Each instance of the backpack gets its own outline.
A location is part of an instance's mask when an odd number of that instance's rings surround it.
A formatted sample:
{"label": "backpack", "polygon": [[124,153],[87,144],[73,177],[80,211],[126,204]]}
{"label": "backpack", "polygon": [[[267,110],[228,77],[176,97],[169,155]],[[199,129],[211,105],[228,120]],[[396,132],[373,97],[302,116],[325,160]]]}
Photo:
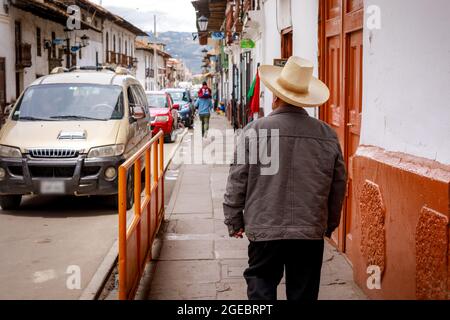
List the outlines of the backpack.
{"label": "backpack", "polygon": [[198,93],[199,98],[202,98],[207,99],[211,98],[211,93],[209,88],[207,87],[202,87]]}

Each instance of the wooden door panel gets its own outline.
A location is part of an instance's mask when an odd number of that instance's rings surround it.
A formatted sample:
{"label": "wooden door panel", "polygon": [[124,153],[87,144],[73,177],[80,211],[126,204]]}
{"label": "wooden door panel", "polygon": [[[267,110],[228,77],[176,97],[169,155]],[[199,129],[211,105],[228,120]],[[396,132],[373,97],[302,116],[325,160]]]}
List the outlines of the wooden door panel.
{"label": "wooden door panel", "polygon": [[328,39],[327,68],[326,83],[330,89],[330,99],[327,104],[326,110],[327,116],[327,121],[336,131],[343,148],[345,141],[344,115],[341,103],[341,66],[340,59],[341,53],[340,42],[340,38],[337,36]]}
{"label": "wooden door panel", "polygon": [[346,138],[347,145],[346,148],[347,152],[346,157],[348,159],[349,175],[348,195],[346,204],[345,219],[346,252],[350,259],[352,259],[352,254],[351,249],[353,246],[352,228],[354,224],[354,210],[353,187],[352,160],[357,150],[360,141],[362,106],[362,62],[363,52],[362,48],[363,44],[363,32],[361,30],[347,35],[346,56],[346,90],[345,107],[347,111],[348,127]]}
{"label": "wooden door panel", "polygon": [[346,5],[346,13],[353,12],[353,11],[357,11],[364,8],[364,1],[362,0],[346,0],[347,4]]}
{"label": "wooden door panel", "polygon": [[349,174],[349,182],[347,195],[343,211],[342,222],[337,233],[333,234],[333,239],[341,250],[346,252],[351,261],[352,234],[351,233],[354,207],[352,208],[353,201],[352,184],[352,158],[357,149],[360,141],[362,102],[362,74],[363,40],[364,0],[320,0],[320,37],[322,37],[319,42],[321,46],[320,52],[322,67],[321,78],[330,88],[330,99],[321,112],[322,119],[328,123],[337,132],[344,154]]}
{"label": "wooden door panel", "polygon": [[341,1],[343,0],[325,0],[327,1],[326,12],[326,19],[329,20],[335,18],[339,18],[341,15]]}

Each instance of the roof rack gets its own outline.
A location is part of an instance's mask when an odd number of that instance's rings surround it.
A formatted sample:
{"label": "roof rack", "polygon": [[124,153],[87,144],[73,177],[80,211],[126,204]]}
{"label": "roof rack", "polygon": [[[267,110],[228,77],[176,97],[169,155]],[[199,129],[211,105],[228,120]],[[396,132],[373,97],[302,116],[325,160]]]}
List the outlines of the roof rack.
{"label": "roof rack", "polygon": [[114,69],[113,67],[105,66],[75,66],[68,69],[63,67],[58,67],[54,68],[51,72],[51,74],[55,74],[72,72],[77,71],[109,71],[114,73],[118,75],[129,75],[131,74],[129,70],[123,67],[118,67]]}
{"label": "roof rack", "polygon": [[79,71],[79,70],[84,71],[108,71],[115,72],[115,69],[111,68],[113,67],[101,66],[75,66],[68,69],[68,72]]}

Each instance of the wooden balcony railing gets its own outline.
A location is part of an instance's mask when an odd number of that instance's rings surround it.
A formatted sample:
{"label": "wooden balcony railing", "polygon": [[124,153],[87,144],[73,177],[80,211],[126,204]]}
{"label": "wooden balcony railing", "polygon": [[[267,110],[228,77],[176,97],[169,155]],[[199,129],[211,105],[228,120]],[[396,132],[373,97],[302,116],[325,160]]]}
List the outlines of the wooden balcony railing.
{"label": "wooden balcony railing", "polygon": [[107,63],[112,64],[118,64],[119,60],[118,55],[116,52],[112,51],[108,51],[107,54]]}

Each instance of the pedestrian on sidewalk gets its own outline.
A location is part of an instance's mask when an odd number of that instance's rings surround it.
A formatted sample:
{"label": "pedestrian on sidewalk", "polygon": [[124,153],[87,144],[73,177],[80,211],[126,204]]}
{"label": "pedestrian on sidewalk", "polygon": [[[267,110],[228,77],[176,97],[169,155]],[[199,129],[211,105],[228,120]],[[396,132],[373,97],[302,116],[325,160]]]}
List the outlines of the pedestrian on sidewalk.
{"label": "pedestrian on sidewalk", "polygon": [[[274,94],[273,111],[268,117],[259,119],[251,123],[245,128],[240,140],[245,146],[246,159],[251,158],[249,146],[250,140],[245,138],[250,130],[265,130],[270,133],[274,129],[278,129],[279,145],[279,169],[275,175],[268,176],[260,174],[263,166],[259,160],[257,164],[239,163],[235,162],[231,167],[224,199],[225,224],[229,227],[230,237],[243,238],[244,232],[250,241],[248,250],[249,258],[249,266],[244,273],[248,288],[247,292],[249,300],[277,300],[277,288],[286,270],[286,293],[288,300],[314,301],[318,299],[324,247],[324,237],[330,237],[339,224],[343,202],[346,190],[346,172],[339,140],[333,129],[323,122],[309,116],[304,107],[317,107],[327,102],[331,93],[325,84],[313,77],[313,64],[309,61],[296,57],[291,57],[284,68],[273,66],[260,66],[259,71],[262,82]],[[261,144],[261,139],[253,139],[257,144]]]}
{"label": "pedestrian on sidewalk", "polygon": [[205,81],[203,85],[198,94],[198,98],[194,106],[199,109],[199,115],[202,125],[202,135],[204,138],[209,128],[210,115],[213,108],[212,97],[212,92]]}

